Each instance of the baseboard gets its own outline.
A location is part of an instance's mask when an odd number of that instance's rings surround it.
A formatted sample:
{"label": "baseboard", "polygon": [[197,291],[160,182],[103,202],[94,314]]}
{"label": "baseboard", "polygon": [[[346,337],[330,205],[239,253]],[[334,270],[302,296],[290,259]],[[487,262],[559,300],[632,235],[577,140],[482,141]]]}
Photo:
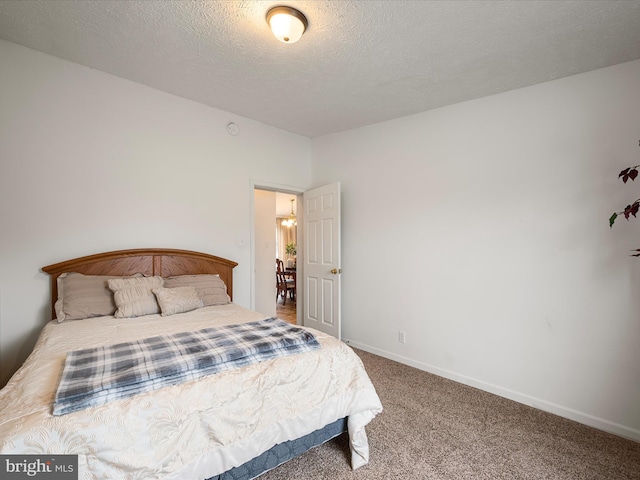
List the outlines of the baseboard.
{"label": "baseboard", "polygon": [[353,347],[445,378],[527,405],[577,422],[621,437],[640,442],[640,430],[631,428],[550,402],[482,381],[417,361],[400,355],[346,339],[342,339],[348,344]]}

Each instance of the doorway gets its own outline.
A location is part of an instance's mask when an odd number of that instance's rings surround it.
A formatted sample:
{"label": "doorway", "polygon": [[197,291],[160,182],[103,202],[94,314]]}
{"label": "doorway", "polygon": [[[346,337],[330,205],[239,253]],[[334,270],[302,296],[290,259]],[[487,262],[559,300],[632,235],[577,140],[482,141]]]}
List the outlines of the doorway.
{"label": "doorway", "polygon": [[298,226],[296,213],[297,209],[297,195],[276,192],[276,217],[275,221],[276,249],[276,262],[278,266],[276,304],[276,316],[292,324],[297,324],[297,264]]}
{"label": "doorway", "polygon": [[340,181],[325,185],[308,190],[289,190],[277,187],[265,188],[264,184],[253,184],[254,201],[252,205],[252,238],[251,261],[253,268],[251,279],[251,308],[275,317],[275,297],[276,289],[274,252],[276,252],[274,229],[275,192],[295,195],[300,208],[295,211],[298,224],[297,235],[297,261],[296,310],[297,324],[311,327],[341,339],[341,251],[340,247],[341,221]]}

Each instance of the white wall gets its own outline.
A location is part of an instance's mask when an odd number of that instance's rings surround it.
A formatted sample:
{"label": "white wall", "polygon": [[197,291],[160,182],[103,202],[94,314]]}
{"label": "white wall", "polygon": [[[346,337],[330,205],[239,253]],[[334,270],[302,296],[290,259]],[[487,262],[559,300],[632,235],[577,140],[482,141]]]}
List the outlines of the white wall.
{"label": "white wall", "polygon": [[267,316],[276,316],[276,299],[275,295],[276,289],[275,270],[276,232],[276,192],[261,190],[255,190],[254,217],[254,233],[255,255],[254,259],[255,271],[255,310]]}
{"label": "white wall", "polygon": [[[627,256],[631,248],[640,248],[640,220],[608,227],[608,217],[640,196],[640,181],[626,186],[616,178],[622,168],[640,163],[640,65],[638,61],[312,140],[312,175],[315,186],[338,180],[342,183],[343,227],[343,335],[352,345],[640,441],[640,261]],[[406,331],[407,344],[398,343],[398,330]]]}
{"label": "white wall", "polygon": [[[0,40],[0,264],[0,387],[29,354],[39,330],[49,318],[49,284],[40,267],[79,256],[117,249],[149,247],[178,248],[208,252],[239,262],[234,275],[234,300],[245,307],[250,305],[251,210],[254,182],[289,184],[305,189],[310,183],[310,140],[271,127]],[[232,120],[241,128],[239,136],[228,135],[225,125]]]}

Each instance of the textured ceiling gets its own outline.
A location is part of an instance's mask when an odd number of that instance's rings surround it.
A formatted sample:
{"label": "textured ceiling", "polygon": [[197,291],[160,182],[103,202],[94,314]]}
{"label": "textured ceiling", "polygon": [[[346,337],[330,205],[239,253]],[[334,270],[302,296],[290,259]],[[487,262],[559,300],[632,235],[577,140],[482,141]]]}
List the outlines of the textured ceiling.
{"label": "textured ceiling", "polygon": [[[61,1],[1,0],[0,5],[0,38],[311,138],[345,130],[640,58],[640,1],[400,1],[156,1]],[[266,10],[277,4],[293,5],[306,15],[310,26],[300,42],[292,45],[281,44],[271,35],[265,20]]]}

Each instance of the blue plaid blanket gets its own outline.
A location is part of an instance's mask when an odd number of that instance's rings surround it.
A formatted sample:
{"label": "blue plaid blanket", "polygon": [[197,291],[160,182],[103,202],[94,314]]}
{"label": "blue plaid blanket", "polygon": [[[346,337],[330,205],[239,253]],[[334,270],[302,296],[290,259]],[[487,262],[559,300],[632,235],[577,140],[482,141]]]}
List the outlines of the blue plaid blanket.
{"label": "blue plaid blanket", "polygon": [[265,320],[152,337],[125,343],[68,352],[62,376],[54,399],[53,415],[61,415],[176,384],[278,357],[318,349],[320,345],[311,333],[274,317]]}

